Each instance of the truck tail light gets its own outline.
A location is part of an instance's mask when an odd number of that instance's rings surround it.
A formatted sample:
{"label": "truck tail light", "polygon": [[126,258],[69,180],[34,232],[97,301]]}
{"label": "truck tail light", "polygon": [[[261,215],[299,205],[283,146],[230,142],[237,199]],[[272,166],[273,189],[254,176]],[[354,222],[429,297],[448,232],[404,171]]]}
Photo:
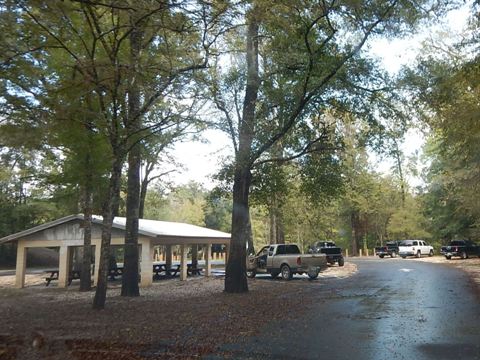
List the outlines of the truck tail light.
{"label": "truck tail light", "polygon": [[297,265],[299,265],[300,266],[302,262],[301,257],[297,257]]}

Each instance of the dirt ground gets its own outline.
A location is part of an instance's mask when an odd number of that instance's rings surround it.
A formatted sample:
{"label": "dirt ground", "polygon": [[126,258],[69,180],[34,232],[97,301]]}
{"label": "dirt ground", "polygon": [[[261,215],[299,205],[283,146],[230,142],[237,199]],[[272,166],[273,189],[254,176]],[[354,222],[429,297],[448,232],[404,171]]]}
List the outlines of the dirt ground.
{"label": "dirt ground", "polygon": [[[91,310],[94,292],[80,293],[76,281],[65,290],[52,285],[45,287],[45,274],[28,274],[25,289],[14,289],[14,275],[0,275],[0,359],[193,359],[215,352],[218,345],[243,336],[253,335],[259,324],[263,324],[266,313],[268,319],[287,319],[299,313],[315,300],[309,291],[337,278],[346,277],[356,272],[356,265],[347,262],[344,267],[333,266],[322,272],[317,280],[311,281],[305,276],[286,282],[278,278],[274,280],[268,277],[249,279],[249,294],[228,294],[223,292],[224,277],[206,278],[202,276],[192,277],[181,283],[178,278],[156,281],[151,288],[141,289],[141,296],[137,298],[120,297],[120,281],[111,282],[107,295],[106,309],[100,311]],[[229,354],[220,354],[228,359]]]}
{"label": "dirt ground", "polygon": [[[350,276],[357,271],[355,264],[347,261],[344,267],[333,266],[322,272],[317,280],[311,281],[306,277],[298,277],[288,282],[259,277],[249,280],[249,292],[245,294],[228,294],[223,291],[224,277],[206,278],[202,276],[193,277],[182,283],[177,278],[155,281],[152,287],[142,290],[139,298],[120,297],[120,282],[111,282],[105,309],[100,311],[91,309],[94,292],[80,293],[76,282],[66,289],[61,289],[54,286],[45,287],[45,274],[30,274],[27,278],[27,287],[23,289],[14,289],[14,275],[0,276],[0,359],[195,359],[207,354],[215,353],[223,358],[232,357],[227,353],[218,354],[217,346],[242,337],[253,335],[266,318],[270,320],[287,320],[302,314],[315,300],[315,290],[336,279]],[[418,260],[441,263],[461,268],[471,274],[480,288],[480,259],[456,260],[447,261],[443,258],[433,257]]]}

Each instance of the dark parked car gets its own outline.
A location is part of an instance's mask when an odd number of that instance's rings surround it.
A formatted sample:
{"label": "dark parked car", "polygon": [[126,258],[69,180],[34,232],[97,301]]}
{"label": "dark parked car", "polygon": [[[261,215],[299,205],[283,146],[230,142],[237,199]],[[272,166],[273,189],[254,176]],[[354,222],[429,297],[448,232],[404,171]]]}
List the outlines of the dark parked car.
{"label": "dark parked car", "polygon": [[385,258],[383,257],[388,256],[395,258],[397,255],[399,250],[398,245],[399,241],[389,241],[391,242],[386,242],[384,246],[380,246],[375,248],[376,255],[377,255],[381,258]]}
{"label": "dark parked car", "polygon": [[441,249],[441,254],[445,256],[449,261],[453,256],[457,256],[463,259],[465,259],[471,256],[480,256],[480,246],[473,242],[469,240],[455,240],[450,242],[449,246],[443,246]]}
{"label": "dark parked car", "polygon": [[321,253],[325,254],[327,258],[327,262],[332,265],[336,263],[340,266],[344,266],[344,258],[342,254],[342,250],[339,246],[338,248],[335,243],[331,241],[320,241],[311,246],[310,245],[309,253]]}

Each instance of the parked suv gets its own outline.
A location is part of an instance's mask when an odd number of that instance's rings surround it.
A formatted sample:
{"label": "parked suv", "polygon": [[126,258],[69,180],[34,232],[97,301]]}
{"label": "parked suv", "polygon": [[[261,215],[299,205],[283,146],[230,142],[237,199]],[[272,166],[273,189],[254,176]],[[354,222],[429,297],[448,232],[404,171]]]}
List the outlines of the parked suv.
{"label": "parked suv", "polygon": [[434,251],[432,246],[428,245],[425,241],[421,240],[404,240],[399,242],[399,254],[402,258],[406,258],[408,256],[414,256],[419,258],[423,255],[434,256]]}

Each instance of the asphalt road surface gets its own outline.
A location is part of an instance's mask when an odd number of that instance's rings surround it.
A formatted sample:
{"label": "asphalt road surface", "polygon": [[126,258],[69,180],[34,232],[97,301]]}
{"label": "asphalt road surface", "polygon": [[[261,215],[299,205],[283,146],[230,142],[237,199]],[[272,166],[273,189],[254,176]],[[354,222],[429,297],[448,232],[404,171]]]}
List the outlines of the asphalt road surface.
{"label": "asphalt road surface", "polygon": [[348,279],[319,279],[322,283],[314,293],[318,298],[313,309],[299,319],[285,323],[271,323],[262,329],[260,335],[240,343],[224,346],[224,350],[231,352],[233,358],[240,359],[401,359],[415,360],[434,359],[454,359],[459,360],[480,359],[480,300],[468,277],[460,270],[443,265],[420,262],[409,259],[385,259],[381,260],[355,260],[359,271]]}

